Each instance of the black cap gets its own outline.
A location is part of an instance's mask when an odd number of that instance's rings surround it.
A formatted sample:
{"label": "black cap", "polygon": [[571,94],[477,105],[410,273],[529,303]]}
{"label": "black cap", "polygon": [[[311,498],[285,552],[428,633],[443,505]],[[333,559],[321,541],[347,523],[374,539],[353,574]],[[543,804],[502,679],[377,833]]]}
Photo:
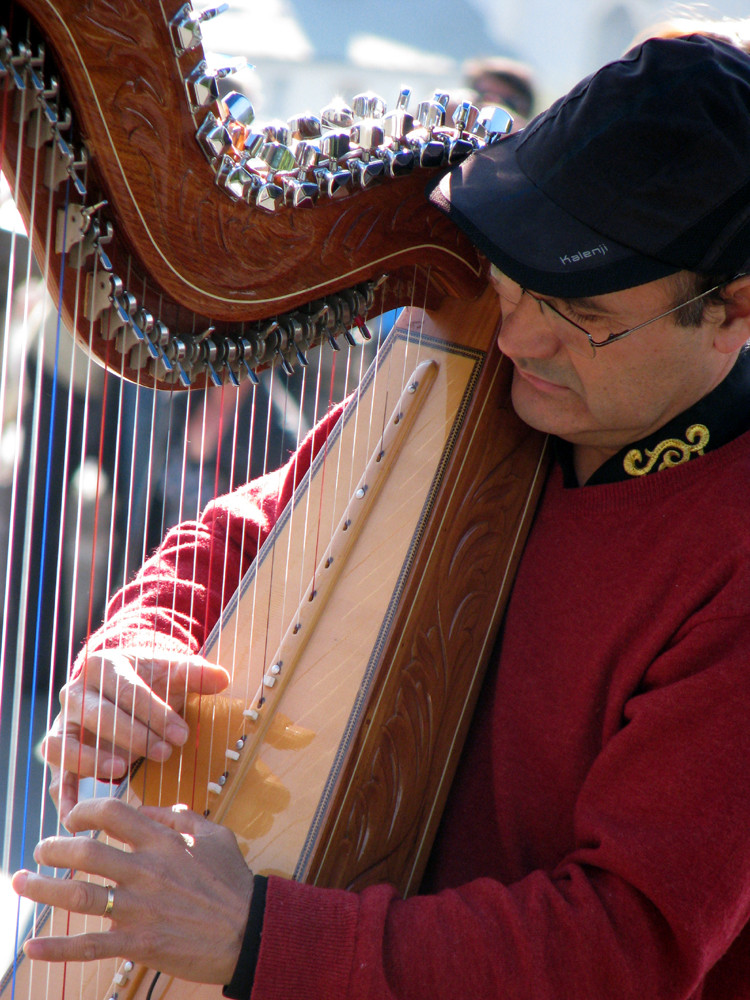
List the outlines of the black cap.
{"label": "black cap", "polygon": [[528,127],[474,153],[430,186],[430,200],[444,210],[494,264],[522,285],[542,294],[564,297],[598,295],[642,284],[681,270],[726,274],[739,273],[750,260],[750,57],[734,45],[700,35],[676,39],[652,38],[587,78],[530,123]]}

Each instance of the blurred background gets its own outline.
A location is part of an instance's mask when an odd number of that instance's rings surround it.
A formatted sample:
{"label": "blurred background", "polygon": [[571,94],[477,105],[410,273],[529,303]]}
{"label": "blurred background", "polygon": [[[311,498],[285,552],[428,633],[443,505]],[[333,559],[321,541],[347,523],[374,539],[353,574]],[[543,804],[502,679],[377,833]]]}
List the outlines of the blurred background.
{"label": "blurred background", "polygon": [[205,46],[217,56],[245,56],[256,68],[241,75],[254,96],[258,115],[278,118],[324,106],[336,94],[348,99],[362,90],[375,90],[391,105],[403,84],[411,86],[417,100],[426,99],[433,89],[452,90],[465,86],[464,62],[482,57],[508,57],[526,64],[534,77],[539,111],[584,76],[625,51],[637,35],[657,23],[673,17],[730,18],[748,17],[748,0],[723,0],[716,4],[677,4],[656,0],[445,0],[229,0],[229,11],[203,27]]}
{"label": "blurred background", "polygon": [[[8,765],[0,776],[0,842],[4,872],[33,864],[31,852],[40,832],[54,830],[55,815],[45,796],[38,742],[57,709],[57,693],[71,655],[78,649],[90,619],[94,628],[102,616],[105,595],[124,581],[171,524],[195,513],[215,491],[223,492],[260,471],[264,448],[256,455],[247,436],[234,436],[231,422],[247,424],[247,413],[232,401],[223,406],[224,446],[217,437],[216,394],[209,409],[201,394],[164,395],[122,387],[58,337],[57,321],[28,258],[28,246],[7,189],[0,188],[0,292],[32,288],[22,315],[13,315],[10,297],[4,310],[0,443],[0,542],[5,541],[0,577],[4,619],[0,652],[0,759]],[[479,103],[504,103],[520,126],[584,76],[625,51],[635,39],[668,19],[748,17],[748,0],[723,0],[719,5],[676,5],[650,0],[334,0],[229,0],[227,12],[203,25],[204,47],[212,67],[228,66],[243,58],[253,65],[227,78],[225,88],[244,91],[252,100],[259,123],[309,111],[316,114],[338,96],[348,102],[361,91],[376,91],[392,109],[402,86],[413,89],[412,107],[438,90]],[[261,411],[275,430],[272,464],[278,464],[305,429],[299,378],[284,382],[280,375],[283,403],[269,401],[266,380],[257,391]],[[0,976],[15,947],[18,903],[0,870]],[[125,456],[149,456],[147,476],[142,465],[128,475]],[[177,496],[168,487],[175,480],[191,488]],[[106,529],[92,531],[95,510]]]}

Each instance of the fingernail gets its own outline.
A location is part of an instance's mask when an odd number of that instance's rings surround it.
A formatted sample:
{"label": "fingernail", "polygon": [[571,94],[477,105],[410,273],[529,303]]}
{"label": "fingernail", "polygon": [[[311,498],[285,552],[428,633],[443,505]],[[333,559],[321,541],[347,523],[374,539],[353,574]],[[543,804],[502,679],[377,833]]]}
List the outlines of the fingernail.
{"label": "fingernail", "polygon": [[104,777],[118,778],[123,776],[127,769],[127,764],[125,760],[119,757],[114,757],[102,762],[102,770]]}
{"label": "fingernail", "polygon": [[181,746],[185,743],[189,735],[189,730],[187,726],[177,723],[171,723],[166,726],[165,735],[171,744]]}
{"label": "fingernail", "polygon": [[162,741],[158,741],[148,747],[147,757],[153,760],[161,762],[167,760],[171,754],[172,750],[172,746],[168,743]]}

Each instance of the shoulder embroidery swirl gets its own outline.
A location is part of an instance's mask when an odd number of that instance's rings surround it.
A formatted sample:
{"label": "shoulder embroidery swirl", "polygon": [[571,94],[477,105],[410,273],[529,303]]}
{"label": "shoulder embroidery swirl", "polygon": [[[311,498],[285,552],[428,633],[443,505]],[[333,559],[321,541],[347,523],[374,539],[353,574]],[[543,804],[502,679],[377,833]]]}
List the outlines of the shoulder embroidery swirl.
{"label": "shoulder embroidery swirl", "polygon": [[710,437],[708,428],[702,424],[693,424],[685,432],[686,442],[676,438],[669,438],[659,443],[652,449],[645,449],[646,458],[645,465],[642,451],[633,449],[627,453],[623,461],[624,471],[631,476],[640,476],[684,463],[690,460],[693,454],[702,455]]}

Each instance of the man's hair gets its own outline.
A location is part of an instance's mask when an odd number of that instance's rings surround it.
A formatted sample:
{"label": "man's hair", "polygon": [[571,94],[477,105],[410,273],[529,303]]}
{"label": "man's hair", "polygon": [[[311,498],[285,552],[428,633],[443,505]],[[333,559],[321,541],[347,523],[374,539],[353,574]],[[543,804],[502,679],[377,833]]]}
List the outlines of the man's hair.
{"label": "man's hair", "polygon": [[674,317],[676,325],[683,327],[694,327],[703,324],[707,308],[713,305],[720,305],[723,300],[723,286],[729,283],[736,275],[730,274],[702,273],[683,271],[675,274],[672,278],[674,296],[673,301],[675,305],[700,295],[712,288],[719,286],[715,292],[688,304],[677,310]]}

